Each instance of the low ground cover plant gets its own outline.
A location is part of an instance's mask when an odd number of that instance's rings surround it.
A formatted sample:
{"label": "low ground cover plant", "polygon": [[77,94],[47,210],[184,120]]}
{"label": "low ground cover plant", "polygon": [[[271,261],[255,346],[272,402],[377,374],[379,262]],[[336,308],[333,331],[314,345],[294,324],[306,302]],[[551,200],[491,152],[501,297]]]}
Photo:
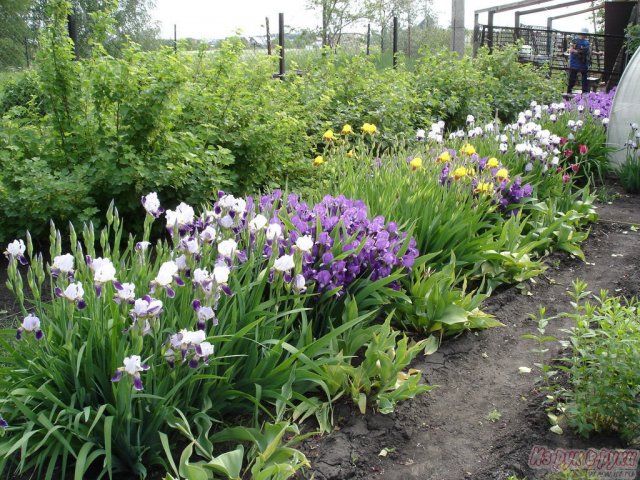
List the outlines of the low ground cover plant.
{"label": "low ground cover plant", "polygon": [[[584,282],[578,280],[573,283],[573,289],[570,293],[574,310],[551,317],[546,317],[543,309],[537,317],[540,335],[530,335],[526,337],[538,342],[541,359],[538,365],[542,372],[545,387],[553,401],[550,416],[557,432],[562,432],[560,424],[565,422],[580,434],[586,436],[599,432],[614,432],[629,443],[636,442],[640,435],[640,412],[637,401],[639,390],[639,375],[636,367],[640,351],[640,324],[638,320],[639,299],[611,296],[603,290],[597,296],[591,295]],[[547,356],[546,344],[559,341],[554,337],[544,333],[548,322],[559,317],[570,318],[573,324],[567,331],[569,339],[562,344],[565,348],[560,359],[553,363]]]}

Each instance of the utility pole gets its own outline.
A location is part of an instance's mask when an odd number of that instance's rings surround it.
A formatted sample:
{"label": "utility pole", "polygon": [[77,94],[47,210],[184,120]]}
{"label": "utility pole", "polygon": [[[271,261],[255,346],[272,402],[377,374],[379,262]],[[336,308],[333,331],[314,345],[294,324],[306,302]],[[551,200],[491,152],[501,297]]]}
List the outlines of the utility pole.
{"label": "utility pole", "polygon": [[451,50],[457,52],[461,58],[464,54],[465,42],[464,9],[464,0],[452,0],[452,18],[451,27],[452,31]]}

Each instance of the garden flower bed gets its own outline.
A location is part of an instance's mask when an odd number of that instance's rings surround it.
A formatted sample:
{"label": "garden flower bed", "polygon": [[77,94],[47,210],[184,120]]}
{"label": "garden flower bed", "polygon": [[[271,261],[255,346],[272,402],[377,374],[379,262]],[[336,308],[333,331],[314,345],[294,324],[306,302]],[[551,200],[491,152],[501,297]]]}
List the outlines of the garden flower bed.
{"label": "garden flower bed", "polygon": [[[562,105],[532,106],[501,131],[496,123],[480,128],[468,117],[468,129],[453,132],[445,143],[443,124],[435,125],[407,151],[378,153],[377,126],[368,123],[358,135],[344,125],[338,138],[331,130],[323,135],[326,146],[322,162],[313,161],[331,195],[319,196],[315,204],[277,190],[265,196],[241,198],[220,191],[215,202],[198,213],[186,202],[164,212],[156,192],[141,197],[146,216],[141,240],[123,237],[123,223],[115,206],[108,209],[106,227],[97,235],[90,224],[78,236],[72,228],[68,243],[52,228],[50,262],[44,262],[30,238],[13,240],[4,252],[9,260],[8,284],[17,297],[23,317],[17,331],[5,330],[1,341],[9,362],[2,372],[7,388],[2,395],[0,453],[7,465],[20,448],[19,470],[49,477],[62,470],[62,475],[147,475],[150,469],[162,469],[177,477],[238,476],[241,471],[266,478],[277,470],[284,479],[308,464],[306,457],[283,440],[299,434],[299,422],[313,417],[321,432],[332,429],[332,406],[343,396],[364,414],[372,409],[391,414],[397,403],[432,389],[410,364],[419,353],[434,354],[442,337],[472,329],[503,325],[481,309],[481,302],[498,286],[513,282],[525,293],[532,288],[531,280],[546,268],[542,258],[552,250],[563,250],[582,259],[583,225],[595,219],[589,187],[573,185],[594,177],[597,149],[604,132],[600,115]],[[167,240],[149,241],[155,220],[164,223]],[[432,335],[410,341],[401,329]],[[570,130],[565,138],[553,132],[555,127]],[[50,289],[51,301],[44,301],[43,289]],[[241,417],[242,428],[229,422]]]}
{"label": "garden flower bed", "polygon": [[[349,456],[349,475],[366,476],[372,472],[353,469],[361,452],[370,460],[362,467],[387,469],[371,446],[393,461],[410,459],[394,453],[404,440],[383,425],[436,386],[451,411],[463,403],[446,389],[454,385],[487,409],[493,381],[482,368],[460,382],[438,373],[455,352],[485,350],[476,363],[495,358],[501,368],[526,359],[504,341],[524,327],[495,307],[503,290],[534,296],[551,270],[548,257],[587,260],[583,246],[596,215],[594,186],[610,172],[605,137],[612,94],[596,94],[552,104],[558,82],[515,61],[515,49],[469,59],[447,54],[425,54],[413,69],[378,70],[369,58],[327,55],[303,77],[272,81],[270,58],[244,62],[241,45],[228,42],[212,58],[182,58],[168,51],[145,53],[130,45],[119,59],[108,57],[97,45],[91,59],[75,62],[66,35],[68,3],[54,0],[37,69],[6,88],[15,93],[0,117],[0,204],[7,284],[16,300],[0,334],[0,474],[54,478],[286,478],[306,475],[310,458],[340,471],[315,470],[323,478],[345,478],[343,459],[316,458],[304,439],[345,424],[341,417],[358,418],[346,426],[362,430],[362,420],[395,445],[369,440],[367,450],[339,449]],[[426,427],[443,415],[438,409],[416,422]],[[388,478],[413,476],[395,464]],[[438,478],[462,478],[459,470],[433,474]],[[501,420],[497,407],[486,414],[488,423]],[[474,433],[475,442],[483,445],[495,437]],[[107,15],[94,19],[108,32]]]}

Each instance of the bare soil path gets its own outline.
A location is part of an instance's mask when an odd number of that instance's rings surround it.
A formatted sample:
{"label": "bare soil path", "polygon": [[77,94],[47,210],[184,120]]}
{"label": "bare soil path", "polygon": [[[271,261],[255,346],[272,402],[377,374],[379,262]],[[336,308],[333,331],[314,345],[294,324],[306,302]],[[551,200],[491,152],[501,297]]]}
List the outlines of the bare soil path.
{"label": "bare soil path", "polygon": [[[428,381],[440,386],[430,393],[404,403],[392,415],[363,415],[347,406],[340,406],[335,413],[340,428],[329,436],[312,439],[305,444],[305,451],[312,464],[312,470],[305,473],[305,477],[323,480],[377,478],[393,480],[419,479],[424,480],[505,479],[514,474],[531,479],[543,477],[542,473],[528,468],[528,459],[533,445],[542,445],[552,448],[624,447],[615,437],[601,435],[585,440],[566,430],[562,436],[551,433],[544,409],[541,405],[542,395],[534,386],[535,374],[523,375],[517,370],[522,366],[532,367],[538,356],[530,350],[536,345],[520,336],[535,331],[536,323],[528,316],[544,304],[548,315],[570,310],[568,291],[573,280],[579,278],[587,282],[594,294],[605,288],[614,294],[635,295],[640,294],[640,233],[631,229],[632,224],[640,224],[640,197],[623,195],[611,203],[598,205],[600,221],[592,227],[590,236],[583,246],[587,263],[561,255],[551,256],[546,274],[537,278],[530,295],[523,295],[513,287],[491,297],[484,309],[496,316],[507,327],[479,332],[468,332],[445,343],[435,355],[420,358],[414,366],[423,371]],[[547,332],[558,337],[565,336],[560,330],[569,326],[569,320],[551,321]],[[491,421],[486,417],[494,410],[500,413],[499,421]],[[385,458],[379,454],[383,448],[390,451]]]}

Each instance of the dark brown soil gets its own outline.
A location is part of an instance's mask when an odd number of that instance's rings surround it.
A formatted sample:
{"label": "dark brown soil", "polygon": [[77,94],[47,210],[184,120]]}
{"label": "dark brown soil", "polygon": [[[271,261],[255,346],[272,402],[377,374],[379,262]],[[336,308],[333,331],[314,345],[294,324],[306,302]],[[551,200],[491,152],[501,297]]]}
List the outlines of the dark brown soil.
{"label": "dark brown soil", "polygon": [[[588,282],[590,292],[598,293],[602,288],[618,295],[638,295],[640,290],[640,234],[630,227],[640,224],[640,197],[623,195],[611,202],[599,205],[600,221],[592,227],[590,238],[582,245],[588,262],[554,254],[548,261],[549,269],[531,285],[530,295],[524,295],[514,287],[490,297],[484,309],[495,315],[506,327],[478,332],[468,332],[443,344],[434,355],[418,359],[414,367],[422,370],[429,383],[440,386],[428,394],[404,403],[389,415],[360,415],[357,410],[346,405],[339,406],[333,414],[339,428],[328,436],[311,438],[302,446],[313,467],[302,476],[319,480],[379,478],[393,480],[418,479],[424,480],[505,479],[514,474],[521,478],[541,478],[543,474],[528,468],[528,458],[534,444],[554,448],[625,447],[616,437],[603,435],[582,439],[566,429],[563,435],[552,434],[543,403],[544,395],[536,388],[535,373],[521,375],[518,369],[522,366],[532,367],[539,357],[531,351],[536,345],[520,336],[535,332],[536,323],[528,316],[545,305],[548,316],[571,309],[567,292],[575,278]],[[566,336],[560,330],[569,326],[569,319],[551,321],[547,332],[560,338]],[[499,420],[492,422],[487,417],[494,409],[501,414]],[[384,448],[391,452],[385,457],[379,455]],[[556,356],[560,350],[556,347],[551,353]]]}

